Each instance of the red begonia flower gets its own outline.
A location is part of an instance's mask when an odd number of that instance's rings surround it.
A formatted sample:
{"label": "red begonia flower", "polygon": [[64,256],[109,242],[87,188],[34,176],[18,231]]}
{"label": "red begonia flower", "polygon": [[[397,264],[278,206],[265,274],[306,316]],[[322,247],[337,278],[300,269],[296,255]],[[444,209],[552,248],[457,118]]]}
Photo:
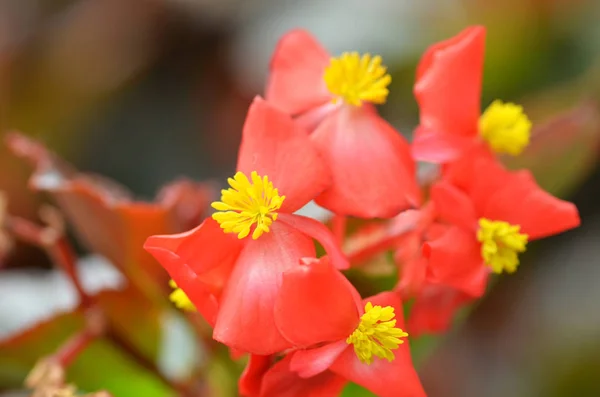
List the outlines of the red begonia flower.
{"label": "red begonia flower", "polygon": [[[286,272],[283,277],[283,285],[276,303],[276,314],[277,324],[284,334],[306,346],[313,345],[313,349],[295,351],[290,362],[290,369],[301,377],[311,379],[329,371],[358,384],[383,397],[418,396],[425,395],[411,360],[409,347],[398,338],[408,336],[397,327],[402,327],[402,305],[398,294],[391,292],[383,293],[361,301],[354,287],[325,259],[305,263]],[[397,341],[384,347],[376,341],[388,337]],[[299,295],[307,299],[298,299]]]}
{"label": "red begonia flower", "polygon": [[[293,116],[319,120],[310,122],[310,138],[332,172],[333,184],[315,200],[318,204],[338,214],[369,218],[388,218],[398,214],[401,210],[419,205],[420,193],[415,177],[415,166],[407,143],[397,131],[377,114],[372,103],[383,103],[387,95],[387,85],[391,79],[380,65],[380,58],[346,53],[339,58],[332,58],[322,46],[307,31],[295,30],[285,35],[278,44],[271,62],[269,80],[266,91],[266,100]],[[347,92],[340,87],[351,87],[360,80],[341,82],[349,76],[363,76],[362,84]]]}
{"label": "red begonia flower", "polygon": [[[326,188],[330,182],[330,175],[321,158],[304,131],[297,127],[290,117],[256,97],[250,108],[244,127],[238,162],[238,174],[229,180],[231,188],[223,191],[222,201],[212,205],[219,211],[195,230],[181,236],[156,236],[148,240],[145,247],[154,254],[176,282],[198,308],[208,307],[208,321],[214,325],[214,338],[232,348],[254,354],[266,355],[275,353],[294,346],[277,328],[274,316],[273,305],[281,286],[282,273],[299,266],[301,257],[315,257],[315,247],[312,239],[318,240],[328,253],[337,268],[346,268],[348,264],[328,229],[322,224],[312,219],[292,214]],[[173,245],[173,239],[180,242]]]}
{"label": "red begonia flower", "polygon": [[466,29],[454,37],[431,46],[423,56],[417,70],[414,93],[420,108],[420,126],[416,129],[412,149],[415,159],[439,163],[446,163],[459,159],[468,151],[508,153],[514,155],[519,154],[529,143],[531,123],[519,105],[494,101],[482,115],[480,109],[481,91],[486,32],[484,26],[474,26]]}
{"label": "red begonia flower", "polygon": [[443,179],[431,188],[431,196],[440,220],[447,222],[450,226],[444,234],[424,244],[424,254],[429,259],[428,268],[432,281],[448,285],[475,297],[483,295],[486,281],[485,273],[491,269],[498,273],[503,271],[514,272],[518,263],[518,253],[523,252],[527,242],[562,232],[578,226],[580,221],[577,209],[573,204],[557,199],[540,188],[529,171],[508,172],[494,159],[481,157],[472,164],[470,180],[463,180],[461,188]]}

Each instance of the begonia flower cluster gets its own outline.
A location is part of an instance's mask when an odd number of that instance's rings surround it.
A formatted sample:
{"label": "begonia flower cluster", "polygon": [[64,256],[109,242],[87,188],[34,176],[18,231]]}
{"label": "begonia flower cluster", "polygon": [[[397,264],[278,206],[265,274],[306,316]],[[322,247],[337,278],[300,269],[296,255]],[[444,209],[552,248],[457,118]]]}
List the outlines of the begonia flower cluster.
{"label": "begonia flower cluster", "polygon": [[[151,236],[144,246],[168,272],[176,289],[171,298],[182,308],[199,313],[213,328],[213,338],[229,347],[234,355],[249,354],[248,365],[238,384],[241,396],[274,397],[338,396],[350,381],[382,397],[417,397],[426,395],[411,359],[409,337],[447,331],[458,309],[482,296],[493,274],[512,273],[518,269],[519,257],[534,240],[575,228],[580,222],[576,207],[541,190],[528,170],[509,171],[500,163],[501,155],[519,156],[530,140],[532,124],[520,105],[496,100],[481,112],[481,93],[486,31],[476,25],[445,41],[430,46],[417,66],[414,93],[421,113],[412,144],[379,115],[376,105],[386,102],[392,80],[380,56],[350,52],[332,56],[308,31],[293,30],[282,37],[272,56],[264,97],[257,96],[250,106],[243,130],[236,171],[213,206],[215,212],[194,229],[180,234]],[[391,251],[399,273],[395,289],[362,297],[345,275],[345,270],[383,251]],[[359,259],[348,251],[344,222],[347,217],[362,219],[363,226],[354,236],[368,236],[371,249]],[[333,213],[335,227],[295,213],[311,201]],[[439,177],[426,187],[419,185],[416,160],[439,164]]]}

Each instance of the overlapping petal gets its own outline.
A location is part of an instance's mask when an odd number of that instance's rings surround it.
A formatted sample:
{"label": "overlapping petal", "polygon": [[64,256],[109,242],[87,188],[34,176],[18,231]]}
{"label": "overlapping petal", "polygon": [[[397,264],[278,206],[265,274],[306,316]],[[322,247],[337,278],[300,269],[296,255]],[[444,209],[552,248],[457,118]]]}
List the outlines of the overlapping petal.
{"label": "overlapping petal", "polygon": [[272,57],[270,65],[270,72],[265,95],[266,99],[275,106],[291,115],[296,115],[312,108],[327,103],[332,97],[326,86],[324,79],[324,72],[329,63],[330,57],[328,53],[311,34],[306,31],[298,29],[289,32],[281,38]]}
{"label": "overlapping petal", "polygon": [[484,267],[480,251],[480,246],[476,239],[474,230],[466,230],[456,226],[450,226],[442,236],[424,244],[423,249],[424,255],[429,260],[428,264],[430,273],[433,281],[454,287],[474,297],[479,297],[485,292],[485,280],[481,276],[481,270],[488,270]]}
{"label": "overlapping petal", "polygon": [[365,218],[388,218],[398,214],[401,210],[416,206],[420,203],[420,191],[416,182],[415,165],[411,157],[408,144],[396,130],[378,115],[372,106],[366,104],[361,107],[342,106],[327,117],[311,135],[311,139],[325,160],[332,173],[333,185],[322,193],[316,200],[318,204],[338,214],[349,215]]}
{"label": "overlapping petal", "polygon": [[184,290],[197,309],[211,325],[215,324],[219,300],[223,289],[243,245],[241,241],[233,239],[231,235],[224,234],[212,219],[208,219],[196,228],[184,233],[172,235],[160,235],[149,237],[144,245],[144,249],[154,256],[180,288]]}
{"label": "overlapping petal", "polygon": [[270,397],[274,396],[281,397],[338,397],[348,380],[329,371],[326,371],[318,375],[308,378],[301,378],[294,372],[290,370],[290,363],[293,355],[287,355],[284,359],[275,364],[264,376],[260,397]]}
{"label": "overlapping petal", "polygon": [[325,260],[316,260],[291,269],[283,274],[282,286],[275,303],[275,321],[279,330],[285,338],[295,346],[304,348],[324,342],[331,342],[343,339],[352,333],[360,321],[355,290],[345,277]]}
{"label": "overlapping petal", "polygon": [[286,195],[281,208],[282,212],[294,212],[306,204],[314,198],[331,184],[331,177],[330,172],[324,161],[310,142],[306,133],[287,115],[272,106],[257,96],[251,105],[244,125],[242,139],[238,159],[238,170],[248,175],[254,170],[261,176],[267,176],[281,195]]}
{"label": "overlapping petal", "polygon": [[299,265],[299,258],[315,256],[315,248],[311,239],[302,233],[283,222],[275,222],[268,233],[246,245],[240,254],[223,293],[213,336],[217,340],[233,348],[255,354],[266,355],[282,351],[290,347],[290,342],[285,339],[276,327],[273,308],[275,300],[281,288],[282,274]]}
{"label": "overlapping petal", "polygon": [[[477,133],[477,124],[480,113],[480,103],[482,75],[485,41],[485,27],[475,26],[466,29],[455,37],[432,46],[424,55],[417,70],[417,80],[414,87],[414,93],[420,108],[420,128],[422,132],[415,137],[415,155],[419,160],[440,161],[448,161],[463,149],[459,147],[450,150],[456,142],[463,142],[446,136],[451,135],[458,137],[474,137]],[[436,146],[439,151],[425,149],[427,144]]]}

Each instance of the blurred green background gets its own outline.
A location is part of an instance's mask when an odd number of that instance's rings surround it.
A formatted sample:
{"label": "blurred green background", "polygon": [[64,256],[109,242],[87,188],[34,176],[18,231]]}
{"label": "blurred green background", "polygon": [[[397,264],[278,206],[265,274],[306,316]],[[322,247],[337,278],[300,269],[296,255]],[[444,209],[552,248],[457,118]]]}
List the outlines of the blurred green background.
{"label": "blurred green background", "polygon": [[[245,112],[253,96],[262,93],[270,55],[279,37],[290,28],[301,27],[311,30],[332,53],[353,50],[381,54],[393,77],[390,98],[381,112],[408,137],[418,121],[418,110],[412,95],[415,64],[428,45],[456,34],[469,24],[484,24],[488,30],[482,107],[496,98],[522,103],[536,125],[536,135],[528,151],[509,166],[532,168],[543,187],[578,204],[583,220],[582,228],[536,244],[524,257],[520,270],[513,276],[503,277],[466,320],[431,349],[426,342],[417,345],[423,384],[431,397],[599,396],[600,392],[600,172],[597,163],[600,138],[600,0],[371,0],[0,0],[0,131],[19,130],[41,140],[80,169],[103,174],[125,184],[140,198],[150,198],[164,184],[182,175],[197,179],[222,180],[233,172]],[[68,298],[55,305],[39,307],[65,285],[53,281],[46,256],[31,247],[19,246],[0,270],[0,390],[16,388],[37,357],[48,353],[82,321],[80,314],[63,314],[58,321],[48,324],[42,341],[33,334],[18,335],[20,329],[70,307]],[[110,346],[99,342],[81,356],[69,375],[74,382],[90,389],[108,388],[117,396],[167,397],[174,391]],[[161,336],[147,335],[154,328],[139,326],[137,332],[158,350],[147,354],[176,376],[183,376],[202,353],[189,349],[189,332],[160,319]],[[8,192],[10,212],[33,219],[43,198],[26,190],[29,168],[0,148],[0,189]],[[234,370],[225,359],[207,371],[212,383],[220,383],[225,396],[235,392]],[[347,390],[345,396],[362,395],[360,391]]]}

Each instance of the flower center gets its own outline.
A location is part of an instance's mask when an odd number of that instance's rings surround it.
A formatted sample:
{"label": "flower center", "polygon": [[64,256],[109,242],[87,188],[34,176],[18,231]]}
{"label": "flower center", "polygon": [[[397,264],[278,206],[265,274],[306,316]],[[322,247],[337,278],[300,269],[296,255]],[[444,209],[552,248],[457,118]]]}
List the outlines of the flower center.
{"label": "flower center", "polygon": [[178,287],[174,280],[169,280],[169,286],[175,290],[169,295],[170,301],[174,303],[176,307],[182,310],[191,312],[196,311],[196,307],[191,301],[186,294],[182,289]]}
{"label": "flower center", "polygon": [[261,178],[255,170],[251,172],[251,183],[243,172],[237,172],[234,177],[227,180],[231,188],[222,191],[221,201],[211,203],[212,207],[219,211],[212,215],[213,219],[218,222],[225,233],[237,233],[240,240],[249,235],[251,228],[255,225],[252,238],[257,239],[264,233],[270,231],[269,227],[277,218],[277,211],[281,206],[286,196],[280,196],[277,190],[269,180],[267,176]]}
{"label": "flower center", "polygon": [[406,332],[396,327],[394,308],[390,306],[383,307],[379,306],[373,306],[369,301],[365,306],[365,314],[362,315],[360,324],[351,335],[347,338],[346,343],[354,345],[354,350],[360,361],[366,364],[371,364],[373,361],[373,356],[386,359],[391,362],[395,357],[392,350],[397,349],[404,341],[400,338],[409,336]]}
{"label": "flower center", "polygon": [[525,252],[528,239],[528,235],[519,232],[520,226],[501,221],[494,221],[484,218],[480,218],[479,223],[480,228],[477,233],[477,238],[481,245],[481,254],[486,264],[492,268],[493,272],[500,274],[504,271],[511,273],[515,272],[519,263],[518,253]]}
{"label": "flower center", "polygon": [[381,65],[382,60],[380,56],[373,57],[369,54],[365,54],[361,56],[356,52],[345,52],[340,57],[330,59],[330,65],[325,69],[324,77],[327,87],[332,94],[335,95],[334,102],[341,98],[347,103],[352,105],[359,106],[365,101],[377,104],[382,104],[386,101],[389,91],[387,87],[391,82],[391,77],[387,72],[386,67]]}
{"label": "flower center", "polygon": [[504,103],[497,99],[489,106],[481,116],[479,120],[479,131],[482,138],[487,141],[491,148],[498,153],[507,153],[514,156],[520,154],[529,143],[532,124],[523,110],[522,106],[511,103]]}

